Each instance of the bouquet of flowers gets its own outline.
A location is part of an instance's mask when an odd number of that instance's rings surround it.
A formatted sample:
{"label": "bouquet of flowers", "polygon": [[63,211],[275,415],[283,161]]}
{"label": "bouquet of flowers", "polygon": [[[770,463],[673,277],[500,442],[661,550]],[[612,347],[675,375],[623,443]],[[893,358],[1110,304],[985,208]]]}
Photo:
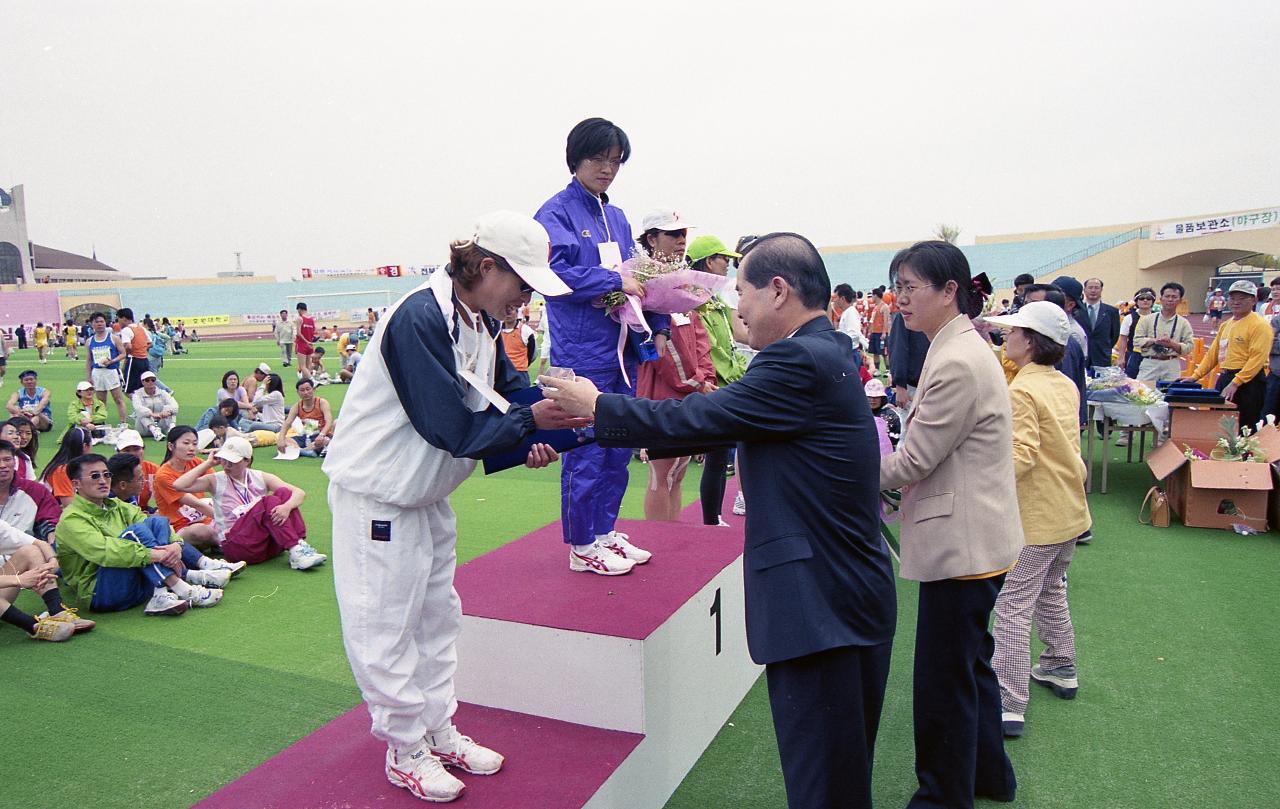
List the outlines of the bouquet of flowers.
{"label": "bouquet of flowers", "polygon": [[1220,421],[1222,435],[1210,456],[1213,460],[1266,463],[1267,459],[1261,448],[1256,433],[1247,427],[1242,428],[1237,436],[1234,431],[1235,423],[1230,417],[1225,417]]}
{"label": "bouquet of flowers", "polygon": [[646,311],[663,314],[687,312],[704,304],[726,283],[727,279],[718,275],[692,270],[682,261],[640,254],[624,262],[619,271],[624,277],[629,276],[645,285],[645,294],[642,299],[619,290],[603,296],[595,302],[596,306],[603,308],[610,317],[637,332],[649,331],[641,312]]}
{"label": "bouquet of flowers", "polygon": [[1163,395],[1157,390],[1143,382],[1129,380],[1123,385],[1119,389],[1126,400],[1132,403],[1147,406],[1163,401]]}

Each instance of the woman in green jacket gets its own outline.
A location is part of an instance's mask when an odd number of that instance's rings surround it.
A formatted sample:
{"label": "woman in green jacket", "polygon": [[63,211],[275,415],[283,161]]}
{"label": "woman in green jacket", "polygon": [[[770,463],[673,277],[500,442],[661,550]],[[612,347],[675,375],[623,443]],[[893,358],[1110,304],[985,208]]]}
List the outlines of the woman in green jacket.
{"label": "woman in green jacket", "polygon": [[91,431],[103,430],[107,420],[107,414],[104,402],[96,399],[94,385],[88,381],[82,381],[77,384],[75,397],[69,404],[67,410],[67,425],[64,429],[63,435],[72,427],[83,427]]}
{"label": "woman in green jacket", "polygon": [[[741,378],[745,374],[747,359],[735,346],[735,342],[746,342],[746,328],[737,315],[736,310],[718,293],[697,310],[709,337],[711,358],[716,372],[716,387],[723,387]],[[700,490],[704,525],[728,526],[721,517],[727,470],[731,456],[731,448],[726,447],[705,453]],[[688,246],[686,254],[694,270],[725,276],[731,259],[741,258],[741,254],[728,249],[721,240],[709,234],[697,237]]]}

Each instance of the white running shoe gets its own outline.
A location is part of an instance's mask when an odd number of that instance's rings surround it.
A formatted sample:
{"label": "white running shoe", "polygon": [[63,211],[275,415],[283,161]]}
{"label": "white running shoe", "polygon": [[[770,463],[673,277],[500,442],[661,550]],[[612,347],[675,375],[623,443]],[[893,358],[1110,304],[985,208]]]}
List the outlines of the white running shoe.
{"label": "white running shoe", "polygon": [[738,492],[735,497],[732,509],[732,513],[735,515],[742,516],[746,514],[746,509],[745,500],[742,492]]}
{"label": "white running shoe", "polygon": [[445,767],[454,767],[475,775],[491,775],[500,771],[505,758],[497,752],[476,743],[470,737],[460,734],[452,724],[446,731],[426,736],[426,741],[432,752]]}
{"label": "white running shoe", "polygon": [[322,564],[327,560],[327,556],[319,553],[305,541],[299,541],[289,552],[289,559],[290,567],[296,570],[307,570]]}
{"label": "white running shoe", "polygon": [[162,615],[180,615],[186,612],[191,605],[185,600],[180,598],[171,591],[166,589],[155,593],[144,608],[144,614],[149,616]]}
{"label": "white running shoe", "polygon": [[431,802],[450,802],[458,798],[466,788],[462,782],[446,771],[441,761],[432,754],[425,740],[414,747],[401,750],[389,747],[386,754],[385,772],[388,780],[394,786],[406,789],[419,799]]}
{"label": "white running shoe", "polygon": [[191,584],[189,593],[185,600],[194,607],[201,608],[212,607],[217,605],[223,597],[223,590],[219,588],[212,588],[197,584]]}
{"label": "white running shoe", "polygon": [[160,429],[157,424],[152,424],[150,428],[150,434],[156,441],[160,441],[164,439],[164,435]]}
{"label": "white running shoe", "polygon": [[237,577],[249,564],[244,561],[232,562],[222,559],[211,559],[210,560],[211,565],[210,570],[224,570],[229,572],[231,578]]}
{"label": "white running shoe", "polygon": [[574,572],[592,572],[600,575],[611,576],[623,575],[629,573],[636,563],[604,547],[597,541],[591,545],[586,553],[579,553],[570,545],[570,570]]}
{"label": "white running shoe", "polygon": [[231,571],[221,569],[188,569],[184,578],[188,583],[213,588],[225,588],[231,577]]}
{"label": "white running shoe", "polygon": [[632,561],[639,565],[647,563],[652,558],[652,552],[636,547],[629,542],[629,535],[621,532],[611,531],[607,539],[598,541],[607,549],[624,558]]}

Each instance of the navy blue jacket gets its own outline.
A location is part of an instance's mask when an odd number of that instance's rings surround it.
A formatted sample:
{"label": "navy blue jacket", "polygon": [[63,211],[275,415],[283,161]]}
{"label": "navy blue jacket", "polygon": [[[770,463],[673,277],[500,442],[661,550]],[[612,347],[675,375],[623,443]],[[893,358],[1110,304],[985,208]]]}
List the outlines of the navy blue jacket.
{"label": "navy blue jacket", "polygon": [[889,358],[889,370],[892,382],[896,386],[917,386],[930,343],[928,337],[922,332],[910,330],[905,325],[901,313],[895,313],[891,325],[888,344]]}
{"label": "navy blue jacket", "polygon": [[889,554],[879,531],[879,453],[877,431],[854,361],[850,337],[835,331],[826,316],[817,316],[790,338],[772,343],[754,358],[742,379],[712,393],[678,400],[653,401],[612,394],[600,395],[596,408],[596,439],[605,446],[698,447],[736,439],[741,462],[739,475],[748,505],[744,565],[747,637],[751,656],[757,663],[775,663],[838,647],[878,645],[892,640],[896,617],[896,591]]}

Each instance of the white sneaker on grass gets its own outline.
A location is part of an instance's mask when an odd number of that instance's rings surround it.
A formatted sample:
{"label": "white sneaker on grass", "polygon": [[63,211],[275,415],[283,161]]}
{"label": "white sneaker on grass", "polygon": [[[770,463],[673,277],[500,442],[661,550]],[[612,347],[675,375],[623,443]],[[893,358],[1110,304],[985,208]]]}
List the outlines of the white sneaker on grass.
{"label": "white sneaker on grass", "polygon": [[208,570],[224,570],[229,572],[231,578],[237,577],[249,564],[244,561],[232,562],[222,559],[211,559]]}
{"label": "white sneaker on grass", "polygon": [[419,799],[431,802],[450,802],[458,798],[465,789],[464,783],[446,771],[443,764],[430,750],[424,739],[412,748],[400,749],[389,747],[385,759],[385,771],[388,781],[394,786],[406,789]]}
{"label": "white sneaker on grass", "polygon": [[742,516],[746,514],[746,509],[745,500],[742,492],[738,492],[735,497],[732,509],[732,513],[735,515]]}
{"label": "white sneaker on grass", "polygon": [[458,732],[455,726],[451,725],[447,730],[440,733],[428,735],[425,740],[433,753],[445,767],[454,767],[475,775],[490,775],[498,772],[503,765],[504,757],[497,752],[476,743],[473,739]]}
{"label": "white sneaker on grass", "polygon": [[599,575],[612,576],[623,575],[629,573],[636,563],[608,549],[597,541],[590,545],[585,552],[580,553],[570,546],[570,570],[574,572],[591,572]]}
{"label": "white sneaker on grass", "polygon": [[289,552],[289,559],[290,567],[296,570],[307,570],[322,564],[327,560],[327,556],[319,553],[305,541],[299,541]]}
{"label": "white sneaker on grass", "polygon": [[144,614],[149,616],[166,615],[180,615],[186,612],[191,605],[185,600],[180,598],[171,591],[166,589],[155,593],[144,608]]}
{"label": "white sneaker on grass", "polygon": [[27,636],[34,640],[41,640],[53,642],[61,642],[71,638],[75,631],[73,624],[53,620],[45,615],[36,619],[35,632]]}
{"label": "white sneaker on grass", "polygon": [[183,579],[191,584],[214,588],[224,588],[230,580],[232,574],[229,570],[221,569],[188,569]]}
{"label": "white sneaker on grass", "polygon": [[606,538],[598,540],[598,544],[602,544],[605,548],[622,557],[632,561],[639,565],[647,563],[652,558],[652,552],[636,547],[629,542],[629,534],[613,531]]}
{"label": "white sneaker on grass", "polygon": [[150,428],[150,433],[155,440],[160,441],[164,439],[164,435],[160,429],[157,424],[152,424]]}
{"label": "white sneaker on grass", "polygon": [[197,584],[191,584],[189,592],[185,600],[192,606],[198,608],[204,608],[216,606],[223,597],[223,590],[218,588],[212,588]]}

